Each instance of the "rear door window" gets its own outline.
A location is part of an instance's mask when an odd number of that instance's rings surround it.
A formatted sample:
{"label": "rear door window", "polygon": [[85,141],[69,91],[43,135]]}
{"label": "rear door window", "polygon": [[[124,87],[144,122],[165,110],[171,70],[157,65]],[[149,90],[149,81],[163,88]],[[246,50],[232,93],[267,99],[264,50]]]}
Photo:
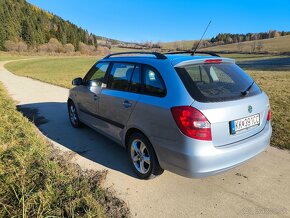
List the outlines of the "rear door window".
{"label": "rear door window", "polygon": [[237,65],[229,63],[221,63],[219,64],[200,64],[190,65],[183,67],[177,67],[175,68],[177,72],[184,84],[188,91],[195,100],[202,102],[214,102],[232,100],[243,98],[247,96],[252,96],[261,93],[261,91],[257,84],[254,83],[248,91],[246,96],[242,94],[253,82],[253,79],[248,75],[240,68]]}
{"label": "rear door window", "polygon": [[108,88],[116,90],[124,91],[128,91],[130,86],[130,82],[134,71],[135,66],[134,64],[120,63],[114,63],[109,76],[108,87]]}

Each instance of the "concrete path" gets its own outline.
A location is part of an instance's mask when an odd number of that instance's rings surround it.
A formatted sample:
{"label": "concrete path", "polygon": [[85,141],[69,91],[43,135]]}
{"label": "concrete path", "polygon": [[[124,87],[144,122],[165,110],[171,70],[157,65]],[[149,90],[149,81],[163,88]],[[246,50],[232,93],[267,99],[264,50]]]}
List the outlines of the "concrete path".
{"label": "concrete path", "polygon": [[107,185],[112,187],[116,191],[116,195],[123,199],[128,203],[133,217],[197,217],[201,216],[214,217],[258,216],[263,217],[290,217],[290,156],[289,151],[284,151],[271,147],[257,157],[236,169],[216,176],[202,179],[189,179],[167,172],[153,180],[143,181],[136,178],[130,168],[126,152],[113,142],[88,128],[77,130],[72,128],[68,119],[66,105],[69,90],[27,78],[16,76],[4,69],[4,62],[0,62],[0,80],[5,86],[11,95],[22,108],[35,109],[39,112],[37,120],[40,129],[56,146],[63,150],[70,150],[74,152],[72,160],[84,168],[97,170],[108,169]]}

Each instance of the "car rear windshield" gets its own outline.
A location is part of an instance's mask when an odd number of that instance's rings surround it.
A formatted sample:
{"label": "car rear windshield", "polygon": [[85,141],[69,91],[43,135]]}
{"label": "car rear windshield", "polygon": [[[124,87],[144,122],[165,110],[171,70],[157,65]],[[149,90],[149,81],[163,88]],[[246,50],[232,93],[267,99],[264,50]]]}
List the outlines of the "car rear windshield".
{"label": "car rear windshield", "polygon": [[190,95],[196,100],[202,102],[216,102],[233,100],[240,99],[250,96],[256,95],[262,92],[256,83],[254,83],[253,79],[247,74],[239,67],[236,64],[228,63],[208,64],[200,64],[188,65],[181,67],[177,67],[175,68],[179,76],[183,82]]}

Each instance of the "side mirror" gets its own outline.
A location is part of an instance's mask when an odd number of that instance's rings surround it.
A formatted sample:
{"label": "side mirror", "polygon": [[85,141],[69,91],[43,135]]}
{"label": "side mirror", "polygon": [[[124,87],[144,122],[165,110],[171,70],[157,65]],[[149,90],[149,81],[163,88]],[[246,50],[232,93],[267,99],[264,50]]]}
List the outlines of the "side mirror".
{"label": "side mirror", "polygon": [[79,86],[83,84],[83,82],[82,78],[78,77],[80,78],[76,78],[72,81],[72,85],[75,86]]}

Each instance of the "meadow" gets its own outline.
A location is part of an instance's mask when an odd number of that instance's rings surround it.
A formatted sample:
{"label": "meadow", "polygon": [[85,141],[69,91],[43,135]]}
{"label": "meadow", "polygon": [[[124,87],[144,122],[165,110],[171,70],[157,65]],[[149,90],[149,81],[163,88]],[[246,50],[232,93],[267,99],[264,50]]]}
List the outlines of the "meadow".
{"label": "meadow", "polygon": [[[290,50],[290,35],[286,35],[288,36],[283,36],[274,38],[243,42],[239,43],[234,43],[222,45],[199,49],[202,51],[206,51],[223,52],[227,51],[228,52],[253,52],[253,53],[257,52],[265,52],[274,53],[289,52]],[[175,50],[178,47],[185,50],[191,49],[196,41],[197,40],[184,40],[182,41],[177,41],[161,43],[162,48],[167,49]],[[256,46],[259,42],[262,46],[262,48],[258,51],[257,48],[254,52],[253,50],[253,45],[255,42]],[[209,39],[204,39],[207,40]]]}
{"label": "meadow", "polygon": [[97,57],[88,57],[84,56],[82,57],[48,57],[44,59],[39,59],[23,61],[12,62],[5,65],[6,68],[12,72],[18,75],[28,77],[67,88],[71,88],[72,87],[71,83],[73,78],[79,77],[83,77],[87,73],[90,68],[99,58]]}

